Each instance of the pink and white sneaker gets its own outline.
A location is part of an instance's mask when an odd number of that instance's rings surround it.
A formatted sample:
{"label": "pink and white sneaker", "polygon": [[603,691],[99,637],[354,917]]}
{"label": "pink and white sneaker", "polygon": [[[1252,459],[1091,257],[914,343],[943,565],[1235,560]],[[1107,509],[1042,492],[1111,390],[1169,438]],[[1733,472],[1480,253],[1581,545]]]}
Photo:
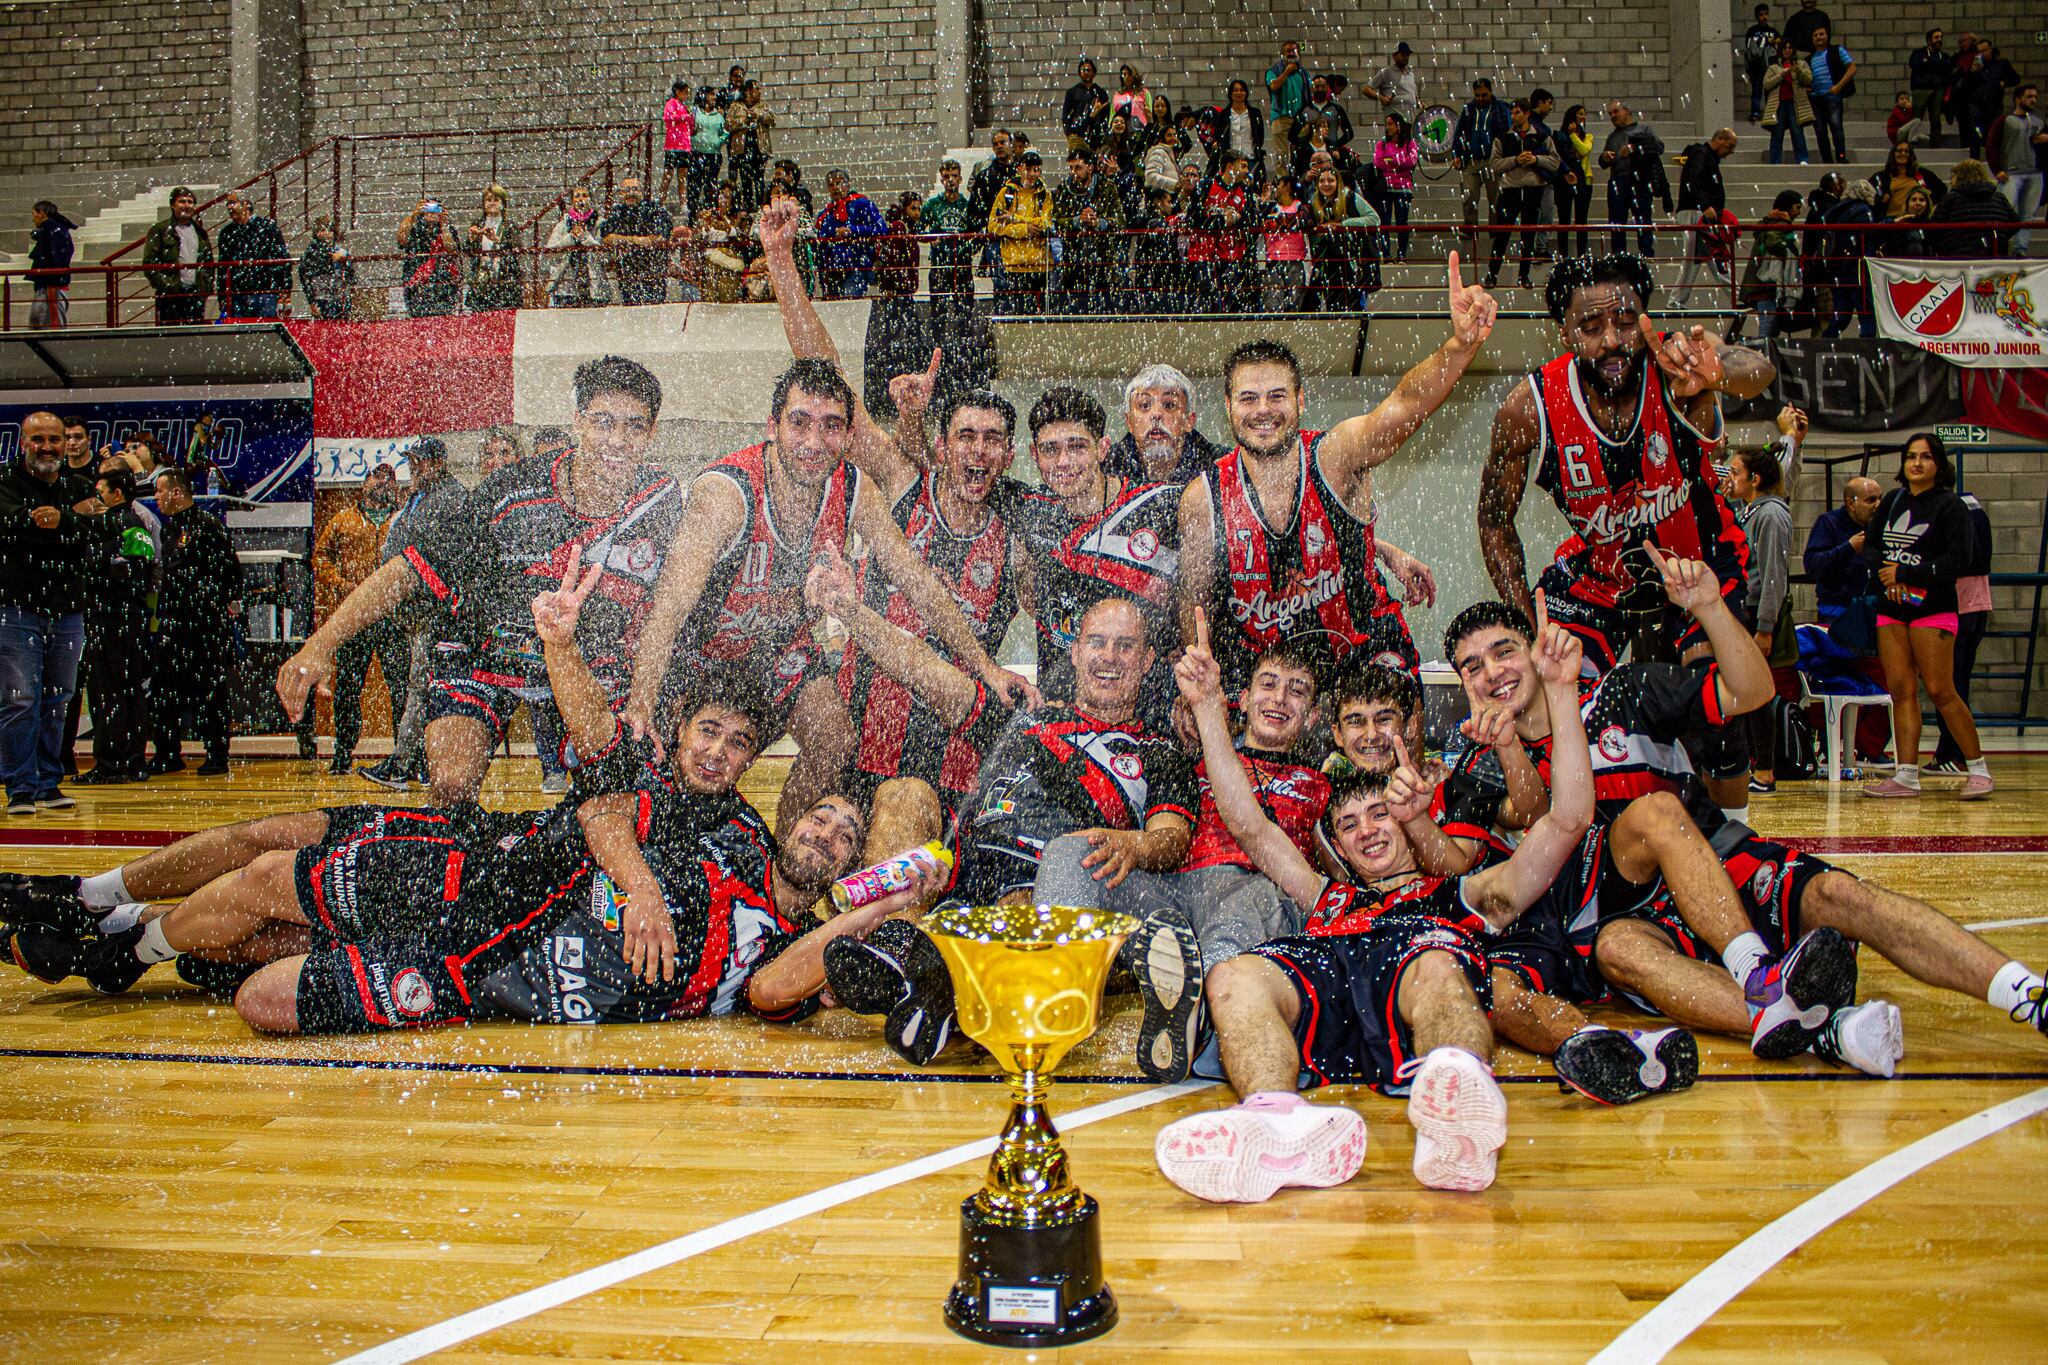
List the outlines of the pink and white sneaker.
{"label": "pink and white sneaker", "polygon": [[1923,795],[1919,787],[1906,785],[1889,777],[1861,788],[1861,794],[1866,797],[1886,799],[1897,799],[1917,798]]}
{"label": "pink and white sneaker", "polygon": [[1977,774],[1971,773],[1966,775],[1958,793],[1958,800],[1979,800],[1989,798],[1996,788],[1993,779],[1987,774]]}
{"label": "pink and white sneaker", "polygon": [[1425,1188],[1481,1192],[1495,1181],[1498,1152],[1507,1137],[1507,1108],[1505,1098],[1489,1068],[1464,1049],[1444,1047],[1430,1052],[1414,1071],[1408,1107],[1408,1119],[1417,1132],[1413,1172]]}
{"label": "pink and white sneaker", "polygon": [[1213,1202],[1264,1202],[1285,1186],[1330,1187],[1348,1182],[1361,1167],[1368,1140],[1364,1117],[1347,1107],[1312,1105],[1298,1095],[1270,1092],[1255,1096],[1231,1108],[1194,1115],[1168,1125],[1156,1136],[1155,1155],[1161,1171],[1171,1182],[1196,1197]]}

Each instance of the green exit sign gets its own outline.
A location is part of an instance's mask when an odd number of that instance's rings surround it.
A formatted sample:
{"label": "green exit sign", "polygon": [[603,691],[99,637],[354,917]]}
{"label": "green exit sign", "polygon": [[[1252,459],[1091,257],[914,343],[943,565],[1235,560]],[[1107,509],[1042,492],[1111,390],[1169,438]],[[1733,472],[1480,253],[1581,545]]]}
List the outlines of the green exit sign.
{"label": "green exit sign", "polygon": [[1935,426],[1935,433],[1940,440],[1949,445],[1980,445],[1989,443],[1989,430],[1983,426],[1960,424],[1945,424]]}

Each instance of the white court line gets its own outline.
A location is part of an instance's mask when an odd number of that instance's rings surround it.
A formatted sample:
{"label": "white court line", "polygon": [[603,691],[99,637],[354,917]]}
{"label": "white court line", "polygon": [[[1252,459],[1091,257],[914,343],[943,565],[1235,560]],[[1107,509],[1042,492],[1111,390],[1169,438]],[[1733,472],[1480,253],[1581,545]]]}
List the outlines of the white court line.
{"label": "white court line", "polygon": [[1654,1365],[1689,1335],[1792,1252],[1869,1201],[1936,1162],[2010,1126],[2048,1110],[2048,1087],[1983,1110],[1892,1153],[1818,1194],[1745,1239],[1674,1292],[1592,1358],[1590,1365]]}
{"label": "white court line", "polygon": [[[988,1137],[810,1192],[507,1298],[346,1358],[337,1365],[402,1365],[582,1297],[854,1200],[990,1154],[997,1138]],[[1146,1089],[1058,1117],[1057,1126],[1063,1133],[1213,1086],[1210,1081],[1188,1081]]]}
{"label": "white court line", "polygon": [[1961,926],[1970,932],[2048,924],[2048,916],[2028,917],[1966,924]]}

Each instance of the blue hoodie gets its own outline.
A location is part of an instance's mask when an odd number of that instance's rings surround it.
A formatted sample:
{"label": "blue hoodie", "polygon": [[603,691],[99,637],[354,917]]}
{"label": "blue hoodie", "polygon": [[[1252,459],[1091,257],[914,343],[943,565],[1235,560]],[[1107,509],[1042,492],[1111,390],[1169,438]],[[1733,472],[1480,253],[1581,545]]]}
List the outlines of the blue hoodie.
{"label": "blue hoodie", "polygon": [[76,226],[59,212],[49,216],[33,229],[30,268],[37,270],[62,270],[61,274],[37,276],[33,278],[34,287],[68,289],[72,279],[68,269],[72,262],[74,251],[72,232]]}

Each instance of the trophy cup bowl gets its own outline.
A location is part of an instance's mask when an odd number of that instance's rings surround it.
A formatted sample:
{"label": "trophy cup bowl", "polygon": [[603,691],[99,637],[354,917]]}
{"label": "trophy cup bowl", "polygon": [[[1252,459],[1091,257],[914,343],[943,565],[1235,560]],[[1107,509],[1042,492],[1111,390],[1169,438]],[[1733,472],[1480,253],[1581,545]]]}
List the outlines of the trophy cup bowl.
{"label": "trophy cup bowl", "polygon": [[1097,1202],[1076,1187],[1047,1103],[1053,1071],[1069,1050],[1097,1028],[1104,983],[1117,948],[1139,925],[1133,916],[1091,909],[1040,905],[999,907],[941,906],[923,924],[950,968],[959,1029],[988,1049],[1009,1075],[1012,1106],[982,1187],[962,1203],[959,1277],[946,1301],[945,1320],[959,1334],[983,1343],[1024,1348],[1054,1347],[1084,1341],[1108,1332],[1117,1322],[1117,1303],[1102,1274]]}

